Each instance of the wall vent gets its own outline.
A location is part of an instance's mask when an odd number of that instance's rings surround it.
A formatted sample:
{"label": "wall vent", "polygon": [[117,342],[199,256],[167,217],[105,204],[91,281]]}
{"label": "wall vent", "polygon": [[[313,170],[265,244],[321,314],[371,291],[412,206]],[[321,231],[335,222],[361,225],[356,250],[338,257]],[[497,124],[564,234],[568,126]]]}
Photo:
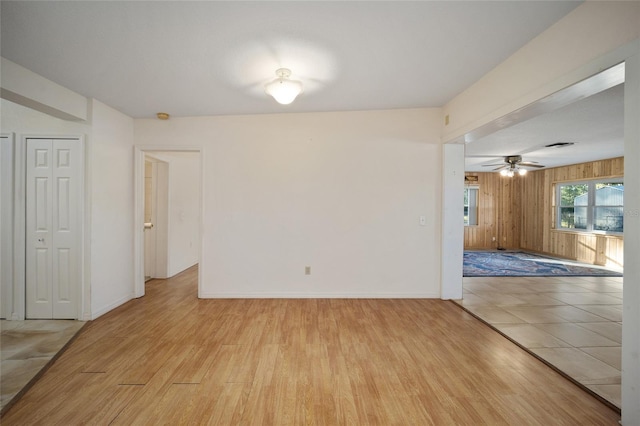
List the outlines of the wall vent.
{"label": "wall vent", "polygon": [[576,144],[573,142],[558,142],[547,145],[545,145],[545,147],[550,148],[560,148],[573,145]]}

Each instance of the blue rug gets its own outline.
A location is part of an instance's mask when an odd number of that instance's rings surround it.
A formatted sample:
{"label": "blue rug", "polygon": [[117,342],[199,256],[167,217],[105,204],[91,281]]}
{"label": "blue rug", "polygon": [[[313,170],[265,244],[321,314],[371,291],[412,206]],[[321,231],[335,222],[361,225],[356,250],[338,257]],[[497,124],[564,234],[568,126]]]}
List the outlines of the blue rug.
{"label": "blue rug", "polygon": [[621,277],[621,273],[601,268],[576,265],[568,261],[522,252],[464,251],[463,277],[509,276],[598,276]]}

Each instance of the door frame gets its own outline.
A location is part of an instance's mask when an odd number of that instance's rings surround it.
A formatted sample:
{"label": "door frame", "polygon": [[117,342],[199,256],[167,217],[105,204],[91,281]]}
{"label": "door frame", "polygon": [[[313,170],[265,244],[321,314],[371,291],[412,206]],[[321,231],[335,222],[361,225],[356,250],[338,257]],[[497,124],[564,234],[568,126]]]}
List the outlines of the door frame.
{"label": "door frame", "polygon": [[158,152],[194,152],[199,153],[200,161],[200,188],[199,205],[200,216],[198,226],[199,230],[198,235],[198,245],[199,249],[198,260],[198,297],[200,297],[201,291],[201,285],[204,268],[202,264],[203,242],[202,233],[205,214],[204,209],[204,148],[197,146],[178,146],[136,145],[134,148],[134,290],[134,298],[145,296],[144,258],[144,191],[145,157],[147,154],[151,155]]}
{"label": "door frame", "polygon": [[13,252],[14,258],[14,268],[13,307],[12,320],[24,320],[26,313],[26,207],[27,139],[70,139],[77,140],[80,145],[82,161],[80,176],[84,177],[80,180],[79,199],[79,207],[80,233],[78,237],[80,243],[78,264],[80,269],[79,273],[78,288],[76,288],[77,304],[76,319],[85,321],[90,320],[90,257],[88,250],[90,246],[89,237],[90,211],[88,191],[90,187],[87,164],[89,151],[85,142],[85,135],[76,135],[25,134],[20,136],[20,144],[14,148],[14,244]]}
{"label": "door frame", "polygon": [[[2,139],[7,138],[8,144],[5,154],[9,157],[7,170],[2,167],[2,184],[6,186],[11,195],[3,198],[1,205],[2,213],[2,225],[5,229],[8,235],[4,235],[0,242],[1,246],[0,251],[1,255],[6,261],[3,265],[6,270],[2,268],[2,276],[0,279],[6,278],[0,288],[2,295],[2,309],[5,319],[10,320],[14,318],[14,251],[15,236],[14,225],[15,203],[15,189],[14,185],[15,175],[15,133],[0,133]],[[3,158],[3,164],[7,165],[7,160]],[[0,147],[4,152],[5,148]]]}

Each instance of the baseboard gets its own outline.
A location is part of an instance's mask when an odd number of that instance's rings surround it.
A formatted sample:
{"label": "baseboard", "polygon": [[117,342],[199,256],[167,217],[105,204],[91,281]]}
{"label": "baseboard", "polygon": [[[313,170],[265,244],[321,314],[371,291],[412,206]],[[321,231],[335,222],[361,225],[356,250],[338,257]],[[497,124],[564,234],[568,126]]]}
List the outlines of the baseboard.
{"label": "baseboard", "polygon": [[96,310],[92,312],[92,321],[118,307],[131,300],[135,298],[133,293],[131,293],[124,297],[119,299],[108,305],[102,308]]}
{"label": "baseboard", "polygon": [[306,298],[325,299],[418,299],[441,299],[440,293],[342,293],[312,293],[306,292],[302,293],[294,292],[281,292],[261,293],[251,292],[249,293],[203,293],[199,294],[199,298],[204,299],[214,299],[237,298],[250,299],[269,298],[274,299],[278,298],[287,299],[302,299]]}
{"label": "baseboard", "polygon": [[198,264],[197,260],[191,263],[186,263],[182,265],[172,269],[171,271],[168,271],[168,278],[171,278],[177,275]]}

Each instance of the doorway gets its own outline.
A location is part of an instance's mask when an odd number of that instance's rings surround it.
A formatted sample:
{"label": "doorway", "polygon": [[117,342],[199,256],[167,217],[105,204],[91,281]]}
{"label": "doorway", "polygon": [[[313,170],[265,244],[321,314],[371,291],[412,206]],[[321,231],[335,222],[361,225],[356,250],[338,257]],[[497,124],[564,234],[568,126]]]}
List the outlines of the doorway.
{"label": "doorway", "polygon": [[[196,264],[200,264],[202,217],[202,154],[200,148],[170,147],[135,147],[135,216],[134,220],[136,232],[134,237],[135,269],[135,297],[144,296],[146,280],[169,278]],[[200,277],[202,266],[199,270]]]}
{"label": "doorway", "polygon": [[169,176],[169,164],[147,153],[145,157],[144,184],[144,270],[145,282],[155,278],[167,278],[167,231]]}

